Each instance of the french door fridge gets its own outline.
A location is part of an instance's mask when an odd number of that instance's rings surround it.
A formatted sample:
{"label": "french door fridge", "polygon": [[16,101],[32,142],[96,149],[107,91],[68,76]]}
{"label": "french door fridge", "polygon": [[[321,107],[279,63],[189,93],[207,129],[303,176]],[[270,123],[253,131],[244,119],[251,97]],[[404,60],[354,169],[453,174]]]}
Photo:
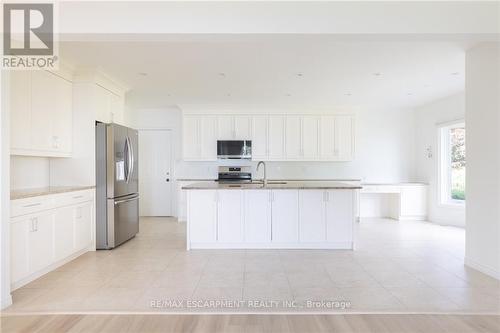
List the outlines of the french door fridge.
{"label": "french door fridge", "polygon": [[139,231],[138,156],[138,132],[130,128],[115,124],[96,123],[96,249],[111,249],[134,237]]}

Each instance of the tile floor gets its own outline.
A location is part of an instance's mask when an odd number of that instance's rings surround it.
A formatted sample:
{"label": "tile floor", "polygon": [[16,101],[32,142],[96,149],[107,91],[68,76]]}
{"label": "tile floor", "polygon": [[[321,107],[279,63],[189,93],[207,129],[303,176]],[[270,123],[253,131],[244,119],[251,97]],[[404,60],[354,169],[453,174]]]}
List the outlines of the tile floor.
{"label": "tile floor", "polygon": [[127,243],[112,251],[89,252],[54,271],[13,292],[14,304],[4,311],[8,313],[29,312],[84,312],[105,311],[146,312],[209,312],[213,311],[232,312],[244,311],[259,312],[377,312],[500,313],[500,281],[463,266],[465,230],[420,222],[399,222],[381,219],[363,220],[359,225],[359,241],[357,251],[331,250],[185,250],[185,224],[180,224],[171,218],[142,218],[140,228],[140,234]]}

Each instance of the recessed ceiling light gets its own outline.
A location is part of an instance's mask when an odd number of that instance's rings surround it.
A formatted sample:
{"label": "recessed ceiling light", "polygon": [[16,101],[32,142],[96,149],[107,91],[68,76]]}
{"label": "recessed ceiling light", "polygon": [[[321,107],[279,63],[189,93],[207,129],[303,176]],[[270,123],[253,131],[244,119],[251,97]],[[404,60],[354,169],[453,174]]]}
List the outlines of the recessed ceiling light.
{"label": "recessed ceiling light", "polygon": [[149,74],[145,72],[139,72],[138,75],[142,76],[146,76]]}
{"label": "recessed ceiling light", "polygon": [[226,95],[227,97],[231,97],[231,93],[227,93]]}
{"label": "recessed ceiling light", "polygon": [[292,95],[289,93],[287,93],[286,96],[290,97]]}
{"label": "recessed ceiling light", "polygon": [[407,93],[408,96],[412,96],[414,94],[410,92]]}
{"label": "recessed ceiling light", "polygon": [[374,76],[379,77],[383,75],[381,72],[377,72],[373,73]]}
{"label": "recessed ceiling light", "polygon": [[424,88],[429,88],[430,86],[430,84],[426,84],[425,83]]}
{"label": "recessed ceiling light", "polygon": [[352,93],[346,93],[343,95],[348,96],[352,96]]}
{"label": "recessed ceiling light", "polygon": [[460,75],[460,72],[452,72],[451,75],[455,76]]}
{"label": "recessed ceiling light", "polygon": [[297,73],[296,75],[297,77],[302,78],[303,77],[303,73]]}
{"label": "recessed ceiling light", "polygon": [[219,73],[218,74],[220,78],[225,78],[226,76],[227,75],[223,72],[221,72]]}

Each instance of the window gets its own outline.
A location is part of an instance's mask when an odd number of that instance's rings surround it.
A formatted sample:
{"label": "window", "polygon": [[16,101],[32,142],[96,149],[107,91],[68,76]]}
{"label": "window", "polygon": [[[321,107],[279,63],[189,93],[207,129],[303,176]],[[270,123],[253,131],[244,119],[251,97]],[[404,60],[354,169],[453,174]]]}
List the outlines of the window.
{"label": "window", "polygon": [[439,130],[440,138],[440,184],[441,182],[440,199],[442,204],[455,204],[462,205],[465,203],[466,195],[465,181],[466,173],[466,149],[465,122],[455,122],[440,126]]}

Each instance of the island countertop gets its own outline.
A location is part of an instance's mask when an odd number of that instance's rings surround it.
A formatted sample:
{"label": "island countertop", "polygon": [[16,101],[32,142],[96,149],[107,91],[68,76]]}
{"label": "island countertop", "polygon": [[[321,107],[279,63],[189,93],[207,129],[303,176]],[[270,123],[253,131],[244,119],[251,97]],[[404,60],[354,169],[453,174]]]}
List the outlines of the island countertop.
{"label": "island countertop", "polygon": [[212,182],[205,181],[183,186],[182,189],[187,190],[232,190],[230,189],[239,190],[268,190],[291,189],[310,189],[312,190],[317,189],[321,190],[322,189],[328,190],[329,189],[356,190],[362,188],[362,186],[335,181],[314,182],[300,181],[269,181],[265,187],[262,182],[240,183],[222,183],[214,181]]}

